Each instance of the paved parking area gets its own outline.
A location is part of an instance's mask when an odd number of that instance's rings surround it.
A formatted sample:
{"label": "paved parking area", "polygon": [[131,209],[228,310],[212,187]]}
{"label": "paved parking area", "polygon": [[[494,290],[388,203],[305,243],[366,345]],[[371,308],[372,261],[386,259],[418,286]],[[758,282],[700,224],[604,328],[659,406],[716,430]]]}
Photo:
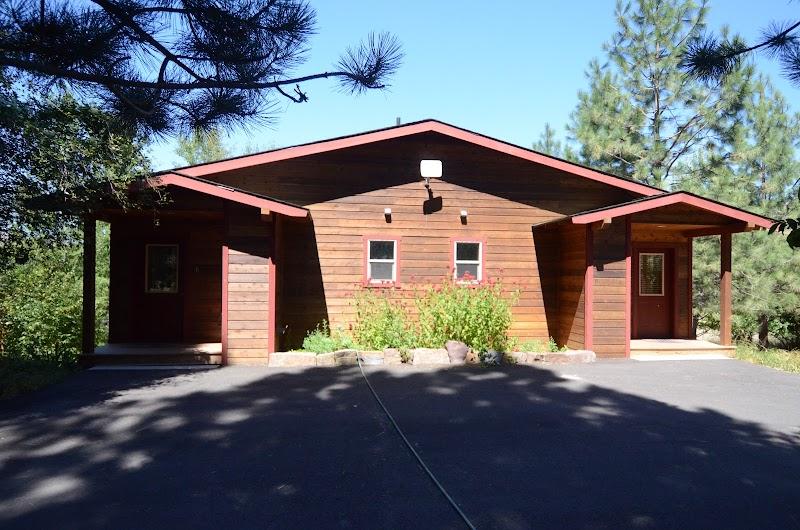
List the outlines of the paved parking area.
{"label": "paved parking area", "polygon": [[[64,383],[26,397],[0,403],[0,528],[37,528],[463,528],[463,523],[420,469],[371,396],[357,368],[290,370],[233,367],[210,371],[84,372]],[[424,369],[409,367],[367,369],[370,380],[428,465],[478,528],[800,528],[800,377],[731,360],[651,363],[611,362],[556,368],[521,367]]]}

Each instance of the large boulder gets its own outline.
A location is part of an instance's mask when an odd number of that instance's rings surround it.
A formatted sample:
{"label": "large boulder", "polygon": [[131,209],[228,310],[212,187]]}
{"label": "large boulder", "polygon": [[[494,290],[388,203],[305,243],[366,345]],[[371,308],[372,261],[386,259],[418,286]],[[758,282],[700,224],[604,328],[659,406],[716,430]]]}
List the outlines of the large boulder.
{"label": "large boulder", "polygon": [[334,353],[330,352],[331,353],[322,353],[316,355],[316,366],[321,367],[331,367],[335,365]]}
{"label": "large boulder", "polygon": [[459,341],[451,340],[446,343],[445,347],[451,364],[465,364],[470,349],[467,345]]}
{"label": "large boulder", "polygon": [[408,352],[411,357],[411,364],[450,364],[450,357],[447,356],[447,351],[443,348],[416,348]]}

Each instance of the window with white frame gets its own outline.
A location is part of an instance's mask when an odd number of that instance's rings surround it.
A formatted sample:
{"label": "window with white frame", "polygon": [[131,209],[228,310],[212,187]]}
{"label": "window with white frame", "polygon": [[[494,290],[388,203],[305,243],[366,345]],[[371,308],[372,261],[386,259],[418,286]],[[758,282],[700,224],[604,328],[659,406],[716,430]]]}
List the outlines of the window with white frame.
{"label": "window with white frame", "polygon": [[145,288],[147,293],[178,293],[178,245],[174,244],[148,244],[146,247],[146,253]]}
{"label": "window with white frame", "polygon": [[474,241],[455,241],[453,254],[454,260],[453,266],[455,280],[465,282],[478,282],[482,281],[483,271],[483,243]]}
{"label": "window with white frame", "polygon": [[367,277],[369,283],[376,284],[395,283],[397,278],[397,240],[384,239],[372,239],[368,241],[367,250]]}

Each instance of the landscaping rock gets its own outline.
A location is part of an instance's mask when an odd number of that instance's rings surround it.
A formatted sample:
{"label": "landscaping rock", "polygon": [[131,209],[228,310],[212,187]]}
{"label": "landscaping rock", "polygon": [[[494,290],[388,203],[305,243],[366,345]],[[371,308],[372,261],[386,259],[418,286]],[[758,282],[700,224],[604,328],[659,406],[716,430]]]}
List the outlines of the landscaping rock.
{"label": "landscaping rock", "polygon": [[401,354],[399,350],[394,348],[388,348],[383,351],[384,357],[384,364],[391,365],[396,365],[402,363],[402,358]]}
{"label": "landscaping rock", "polygon": [[498,365],[502,364],[503,356],[501,353],[494,350],[489,350],[484,353],[482,361],[483,361],[483,364],[490,365]]}
{"label": "landscaping rock", "polygon": [[330,367],[335,366],[334,353],[331,352],[329,353],[316,354],[316,366],[321,367]]}
{"label": "landscaping rock", "polygon": [[529,355],[537,355],[535,354],[530,354],[527,352],[507,352],[506,356],[510,363],[515,364],[529,364]]}
{"label": "landscaping rock", "polygon": [[478,353],[474,351],[470,350],[467,355],[466,359],[466,363],[471,364],[479,364],[480,362],[480,358]]}
{"label": "landscaping rock", "polygon": [[316,354],[312,352],[276,352],[270,354],[268,365],[270,367],[303,367],[316,366]]}
{"label": "landscaping rock", "polygon": [[357,358],[358,354],[358,350],[340,350],[333,353],[335,366],[352,366],[358,364]]}
{"label": "landscaping rock", "polygon": [[511,358],[515,359],[518,364],[534,364],[538,363],[559,364],[578,364],[595,362],[596,356],[594,352],[589,350],[569,350],[560,352],[512,352],[508,354]]}
{"label": "landscaping rock", "polygon": [[445,347],[451,364],[465,364],[470,348],[465,344],[459,341],[450,340],[446,343]]}
{"label": "landscaping rock", "polygon": [[412,360],[412,364],[416,365],[437,364],[449,364],[449,358],[447,352],[444,348],[439,349],[425,348],[417,348],[409,351]]}
{"label": "landscaping rock", "polygon": [[362,365],[380,365],[384,364],[384,355],[383,351],[363,351],[359,353],[361,359]]}

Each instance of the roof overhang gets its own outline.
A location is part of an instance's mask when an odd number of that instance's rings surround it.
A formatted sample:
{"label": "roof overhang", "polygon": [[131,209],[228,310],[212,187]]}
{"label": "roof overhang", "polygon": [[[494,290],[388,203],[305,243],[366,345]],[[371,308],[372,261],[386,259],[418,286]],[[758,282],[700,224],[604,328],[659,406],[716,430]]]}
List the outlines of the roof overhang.
{"label": "roof overhang", "polygon": [[646,196],[664,194],[664,190],[547,155],[458,127],[434,120],[422,121],[364,133],[305,144],[213,162],[166,171],[164,174],[178,172],[184,175],[198,177],[312,155],[334,151],[381,141],[395,139],[430,132],[434,132],[515,157]]}
{"label": "roof overhang", "polygon": [[[579,213],[571,216],[571,223],[576,224],[590,224],[598,222],[604,222],[617,217],[626,216],[655,209],[677,204],[689,205],[700,210],[727,217],[731,222],[725,226],[724,230],[732,232],[758,228],[769,228],[775,221],[769,218],[756,214],[687,192],[674,192],[635,200],[630,202],[590,211]],[[711,235],[699,232],[694,235]],[[712,233],[719,233],[718,229]]]}
{"label": "roof overhang", "polygon": [[305,218],[308,214],[308,209],[286,203],[278,200],[229,186],[173,172],[169,172],[148,178],[146,184],[152,187],[167,186],[175,186],[241,204],[258,208],[265,212],[273,212],[287,216]]}

